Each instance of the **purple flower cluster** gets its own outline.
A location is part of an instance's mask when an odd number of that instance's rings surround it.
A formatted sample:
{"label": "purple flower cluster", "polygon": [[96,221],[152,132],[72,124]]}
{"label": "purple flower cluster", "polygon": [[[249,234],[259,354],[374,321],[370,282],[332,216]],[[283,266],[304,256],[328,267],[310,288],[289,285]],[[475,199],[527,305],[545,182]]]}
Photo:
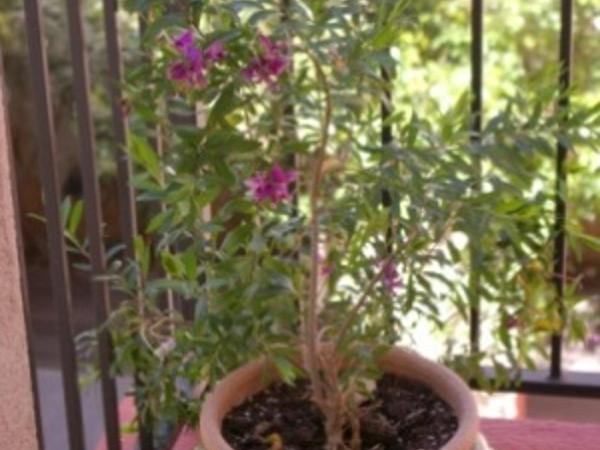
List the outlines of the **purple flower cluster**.
{"label": "purple flower cluster", "polygon": [[[183,84],[187,87],[201,87],[205,85],[207,80],[207,72],[211,65],[222,61],[228,56],[222,41],[215,41],[204,50],[197,45],[195,35],[192,30],[186,30],[173,39],[172,45],[179,55],[179,59],[169,66],[169,78],[174,81]],[[242,71],[242,75],[245,80],[252,83],[264,83],[273,87],[289,65],[289,57],[284,43],[274,41],[263,35],[259,35],[258,39],[261,48],[259,56],[251,60]]]}
{"label": "purple flower cluster", "polygon": [[275,42],[263,35],[259,35],[259,41],[262,51],[260,55],[251,61],[243,71],[242,75],[248,82],[259,83],[265,83],[271,86],[275,85],[278,79],[285,71],[289,64],[289,57],[288,57],[285,44],[280,42]]}
{"label": "purple flower cluster", "polygon": [[284,170],[277,163],[267,172],[259,172],[244,182],[247,188],[248,188],[253,199],[258,202],[262,202],[268,200],[275,204],[291,198],[290,185],[297,180],[297,172],[293,170]]}
{"label": "purple flower cluster", "polygon": [[204,52],[204,56],[206,60],[209,64],[217,63],[225,59],[227,55],[227,53],[223,44],[221,41],[217,40],[212,43],[212,44],[208,46]]}
{"label": "purple flower cluster", "polygon": [[206,83],[206,72],[210,66],[223,60],[226,56],[226,51],[221,41],[215,41],[204,50],[196,45],[194,33],[190,30],[186,30],[179,35],[174,39],[172,44],[174,49],[179,53],[180,59],[172,64],[169,69],[169,78],[176,82],[183,83],[189,87],[198,86],[204,86]]}
{"label": "purple flower cluster", "polygon": [[382,283],[385,289],[390,293],[394,293],[403,286],[403,283],[398,272],[396,265],[392,261],[388,261],[383,263],[382,272]]}

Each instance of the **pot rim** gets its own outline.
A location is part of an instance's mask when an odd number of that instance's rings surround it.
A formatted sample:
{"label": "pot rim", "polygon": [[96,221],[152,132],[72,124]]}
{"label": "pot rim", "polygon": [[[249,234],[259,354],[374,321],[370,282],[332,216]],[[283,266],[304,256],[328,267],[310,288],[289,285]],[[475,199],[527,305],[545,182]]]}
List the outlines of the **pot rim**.
{"label": "pot rim", "polygon": [[[398,347],[393,347],[377,362],[383,372],[395,374],[416,380],[430,388],[453,408],[458,418],[459,424],[456,433],[440,450],[472,450],[477,444],[479,428],[479,417],[474,396],[465,382],[449,369],[425,358],[412,351]],[[200,440],[206,450],[234,450],[225,440],[221,432],[222,421],[229,412],[248,398],[264,389],[274,378],[264,377],[273,370],[264,357],[237,369],[221,380],[207,397],[201,411],[199,427]]]}

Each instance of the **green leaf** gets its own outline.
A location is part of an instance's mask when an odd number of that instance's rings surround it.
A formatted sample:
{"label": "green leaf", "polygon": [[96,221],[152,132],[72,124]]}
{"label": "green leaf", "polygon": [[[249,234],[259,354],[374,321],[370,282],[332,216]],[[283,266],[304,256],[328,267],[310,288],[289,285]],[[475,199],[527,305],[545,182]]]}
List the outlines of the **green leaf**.
{"label": "green leaf", "polygon": [[144,42],[153,43],[156,38],[158,34],[167,29],[177,26],[183,27],[186,26],[184,18],[181,14],[169,14],[160,16],[157,20],[153,21],[147,28],[143,36]]}
{"label": "green leaf", "polygon": [[211,187],[213,188],[208,188],[200,192],[196,195],[195,200],[199,208],[202,208],[207,205],[213,202],[217,198],[221,191],[220,187]]}
{"label": "green leaf", "polygon": [[160,229],[172,218],[174,214],[174,210],[166,210],[153,217],[146,228],[146,233],[150,234]]}
{"label": "green leaf", "polygon": [[581,243],[592,250],[597,251],[595,252],[600,252],[600,238],[587,234],[571,230],[569,230],[568,233],[571,236],[581,241]]}
{"label": "green leaf", "polygon": [[196,281],[198,274],[198,262],[196,254],[196,249],[193,247],[191,247],[181,255],[181,260],[183,264],[186,278],[191,281]]}
{"label": "green leaf", "polygon": [[213,161],[214,169],[227,185],[231,186],[235,184],[236,178],[234,173],[223,159],[218,159]]}
{"label": "green leaf", "polygon": [[262,10],[254,12],[249,18],[248,21],[248,25],[255,27],[268,20],[274,18],[278,17],[278,11],[270,10]]}
{"label": "green leaf", "polygon": [[63,228],[67,228],[66,227],[71,210],[72,206],[72,201],[70,196],[68,196],[61,202],[60,209],[60,214],[62,226]]}
{"label": "green leaf", "polygon": [[232,83],[223,88],[217,100],[211,110],[207,123],[207,127],[213,127],[217,123],[221,123],[227,115],[237,107],[239,103],[235,96],[235,85]]}
{"label": "green leaf", "polygon": [[246,245],[249,240],[251,236],[252,229],[252,225],[241,225],[236,228],[229,233],[227,235],[221,246],[221,251],[225,253],[230,255],[238,251],[241,247]]}
{"label": "green leaf", "polygon": [[206,150],[217,157],[216,161],[222,161],[224,154],[240,153],[244,153],[259,149],[261,145],[259,141],[247,139],[239,133],[226,130],[217,130],[210,133],[207,138],[205,145]]}
{"label": "green leaf", "polygon": [[138,163],[153,176],[155,180],[160,180],[161,174],[160,160],[157,154],[154,150],[148,143],[146,140],[132,133],[129,135],[129,149],[134,161]]}
{"label": "green leaf", "polygon": [[168,274],[177,277],[181,276],[185,271],[185,267],[183,263],[178,256],[172,254],[168,251],[162,251],[161,254],[161,262],[163,267]]}
{"label": "green leaf", "polygon": [[288,358],[278,355],[272,355],[271,359],[275,366],[283,382],[287,383],[291,383],[298,377],[299,371],[295,365]]}
{"label": "green leaf", "polygon": [[83,211],[83,203],[81,200],[77,200],[71,209],[68,219],[67,229],[71,235],[75,236],[79,226],[81,222]]}
{"label": "green leaf", "polygon": [[145,277],[149,274],[150,264],[150,249],[145,244],[143,237],[138,234],[134,239],[134,246],[135,258],[139,265],[142,273]]}

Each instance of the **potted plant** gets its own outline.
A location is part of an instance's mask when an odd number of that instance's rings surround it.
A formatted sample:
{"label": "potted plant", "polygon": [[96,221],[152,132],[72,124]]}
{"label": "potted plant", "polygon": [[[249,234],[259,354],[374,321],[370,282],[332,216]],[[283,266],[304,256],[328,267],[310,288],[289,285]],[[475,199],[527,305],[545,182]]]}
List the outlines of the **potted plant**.
{"label": "potted plant", "polygon": [[[269,385],[263,383],[269,368],[284,382],[307,378],[306,393],[322,417],[323,434],[312,443],[284,442],[286,446],[312,445],[332,450],[361,449],[366,420],[375,421],[375,427],[392,427],[390,421],[400,421],[402,417],[386,417],[370,401],[369,382],[379,370],[391,375],[407,377],[432,389],[454,409],[442,412],[449,417],[438,417],[440,428],[394,437],[398,441],[409,438],[450,449],[472,449],[476,444],[478,427],[475,403],[467,386],[448,370],[427,361],[409,351],[392,348],[397,310],[394,306],[398,293],[407,288],[398,268],[408,267],[410,259],[428,260],[451,230],[462,205],[463,188],[447,198],[435,198],[433,190],[414,203],[406,187],[412,174],[402,172],[397,164],[400,150],[390,141],[381,146],[376,135],[388,125],[380,114],[381,102],[389,102],[390,78],[395,66],[387,48],[402,18],[403,4],[396,2],[370,6],[357,3],[341,6],[313,5],[312,9],[260,9],[267,18],[258,26],[239,26],[243,15],[228,3],[213,8],[214,17],[238,24],[238,29],[204,34],[193,26],[164,36],[163,57],[160,61],[176,94],[203,109],[205,125],[196,132],[197,154],[191,156],[203,180],[193,179],[187,195],[199,202],[192,211],[200,218],[201,208],[212,207],[198,227],[214,226],[204,232],[203,245],[213,245],[213,271],[204,273],[208,309],[220,309],[211,303],[234,302],[233,294],[248,302],[264,302],[262,313],[270,322],[261,339],[276,339],[265,347],[266,358],[228,375],[204,405],[200,427],[203,444],[209,450],[233,448],[221,437],[221,422],[231,409]],[[166,250],[162,255],[165,268],[176,280],[186,264]],[[167,209],[148,226],[152,229],[178,219],[173,209]],[[138,141],[133,154],[142,164],[151,152]],[[287,430],[268,430],[258,439],[266,439],[267,434],[283,439]],[[439,173],[422,174],[422,178],[442,180]],[[161,185],[166,174],[155,172],[154,181]],[[258,418],[243,432],[255,434]],[[286,305],[281,312],[272,304],[273,298]],[[374,437],[369,447],[385,444]],[[195,252],[204,250],[190,240]],[[190,275],[196,282],[198,267]],[[174,157],[168,164],[182,163]],[[403,208],[414,208],[408,216]]]}
{"label": "potted plant", "polygon": [[[108,276],[127,298],[110,318],[119,372],[135,367],[143,412],[174,422],[195,422],[201,406],[200,432],[206,450],[304,448],[344,449],[381,448],[474,449],[478,443],[478,419],[475,403],[467,386],[453,372],[395,344],[421,322],[444,326],[439,304],[452,305],[458,312],[446,317],[450,327],[459,327],[474,295],[502,298],[505,289],[525,303],[501,301],[499,333],[506,359],[492,358],[493,364],[530,362],[530,344],[548,330],[537,327],[542,319],[556,324],[556,313],[532,299],[530,285],[543,297],[551,285],[546,273],[525,270],[548,259],[548,197],[534,188],[528,171],[512,170],[525,156],[513,153],[515,142],[527,151],[529,168],[544,167],[556,136],[557,120],[538,115],[555,97],[542,97],[542,106],[532,101],[532,115],[502,111],[475,141],[466,101],[436,118],[422,118],[394,101],[395,30],[410,23],[406,2],[255,2],[232,0],[142,6],[142,16],[150,23],[144,38],[149,53],[127,77],[125,107],[132,112],[129,150],[136,165],[138,200],[157,210],[136,240],[134,259],[115,258]],[[476,352],[458,361],[469,377],[478,369],[484,353]],[[466,248],[464,238],[481,244],[481,251],[465,265]],[[474,267],[485,280],[485,289],[472,284],[467,272]],[[529,285],[514,283],[527,275]]]}

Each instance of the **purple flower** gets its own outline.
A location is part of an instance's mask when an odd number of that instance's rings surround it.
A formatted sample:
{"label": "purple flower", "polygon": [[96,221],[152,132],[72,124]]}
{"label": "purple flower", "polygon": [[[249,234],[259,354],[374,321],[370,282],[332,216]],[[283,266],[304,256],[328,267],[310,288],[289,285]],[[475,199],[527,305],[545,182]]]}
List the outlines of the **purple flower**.
{"label": "purple flower", "polygon": [[385,262],[382,268],[382,283],[385,289],[390,293],[394,293],[400,288],[404,286],[400,278],[399,274],[395,265],[392,261],[387,261],[389,262]]}
{"label": "purple flower", "polygon": [[269,199],[272,203],[278,203],[282,201],[287,200],[291,197],[290,186],[297,179],[297,175],[296,171],[292,170],[287,171],[283,169],[276,163],[269,172],[259,172],[244,182],[246,186],[250,191],[251,195],[255,201],[262,202]]}
{"label": "purple flower", "polygon": [[221,41],[217,40],[212,43],[204,52],[204,56],[209,63],[216,63],[221,61],[228,55],[223,44]]}
{"label": "purple flower", "polygon": [[259,75],[259,63],[255,60],[254,59],[247,67],[242,70],[242,75],[246,81],[251,82],[252,82],[258,79]]}
{"label": "purple flower", "polygon": [[173,41],[173,47],[180,52],[183,53],[189,48],[193,46],[195,41],[194,34],[192,30],[186,30],[176,37]]}
{"label": "purple flower", "polygon": [[181,55],[181,59],[171,65],[169,69],[169,78],[174,81],[185,84],[189,87],[196,86],[202,86],[206,83],[205,72],[205,64],[203,52],[194,45],[193,36],[192,32],[188,31],[183,33],[174,40],[174,45],[178,50]]}
{"label": "purple flower", "polygon": [[289,61],[285,44],[280,42],[276,43],[267,37],[262,35],[259,38],[260,43],[263,48],[263,57],[268,72],[272,75],[276,77],[280,76],[286,69]]}
{"label": "purple flower", "polygon": [[289,58],[286,53],[286,49],[284,43],[274,42],[266,36],[260,35],[259,42],[262,48],[262,53],[256,58],[251,61],[242,72],[243,77],[249,82],[261,83],[262,82],[270,85],[274,85],[279,77],[285,72],[289,64]]}
{"label": "purple flower", "polygon": [[259,172],[254,175],[245,181],[245,185],[250,191],[251,195],[253,199],[260,202],[265,200],[269,198],[269,186],[268,179],[267,175],[263,172]]}
{"label": "purple flower", "polygon": [[174,81],[183,82],[187,80],[188,76],[188,69],[184,62],[179,61],[172,64],[169,69],[169,78]]}
{"label": "purple flower", "polygon": [[184,59],[187,63],[190,70],[195,73],[204,71],[205,68],[205,64],[203,52],[199,49],[195,47],[191,47],[185,50]]}
{"label": "purple flower", "polygon": [[187,87],[202,86],[206,84],[206,80],[203,65],[195,61],[179,61],[172,64],[169,68],[169,78],[173,81],[187,85]]}
{"label": "purple flower", "polygon": [[259,42],[263,49],[265,53],[265,54],[269,55],[274,54],[284,47],[281,43],[277,43],[273,42],[270,38],[261,34],[261,35],[258,36]]}

